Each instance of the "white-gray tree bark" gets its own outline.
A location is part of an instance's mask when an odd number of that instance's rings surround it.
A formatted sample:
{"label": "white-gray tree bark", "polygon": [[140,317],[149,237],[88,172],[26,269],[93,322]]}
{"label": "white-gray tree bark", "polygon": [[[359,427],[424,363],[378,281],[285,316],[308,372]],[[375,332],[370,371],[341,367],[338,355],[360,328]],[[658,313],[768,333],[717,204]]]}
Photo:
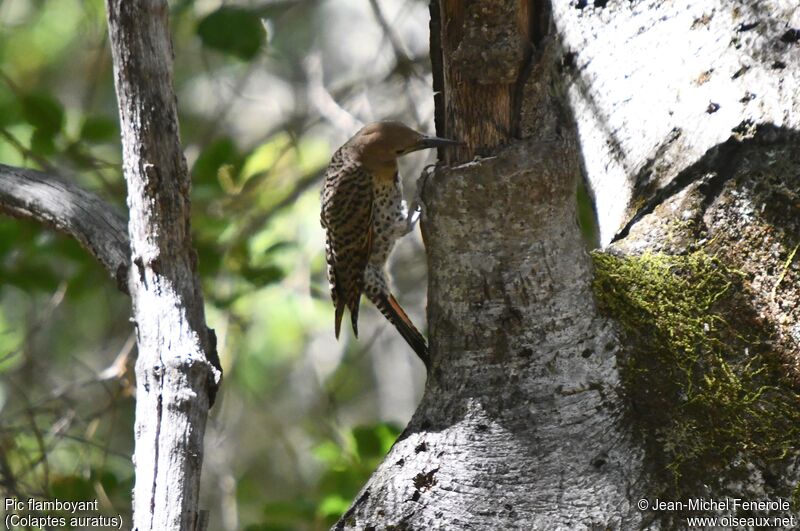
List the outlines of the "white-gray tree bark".
{"label": "white-gray tree bark", "polygon": [[[800,354],[800,325],[795,303],[798,291],[789,278],[778,281],[793,250],[789,241],[781,241],[781,234],[797,234],[797,224],[793,223],[792,198],[797,196],[798,182],[793,178],[800,123],[800,5],[790,0],[724,2],[709,0],[689,4],[654,2],[609,2],[602,7],[576,7],[576,3],[554,5],[554,18],[572,69],[569,88],[570,101],[577,122],[586,176],[595,200],[602,245],[607,245],[615,236],[624,237],[615,248],[630,254],[650,250],[683,252],[691,240],[731,239],[721,246],[735,267],[753,274],[753,299],[757,308],[779,332],[783,350]],[[733,241],[755,233],[759,215],[781,203],[751,189],[755,186],[774,186],[789,205],[785,211],[774,214],[748,248],[736,248]],[[682,249],[670,221],[695,222],[704,229],[702,234],[683,235]],[[769,182],[762,167],[775,166],[770,171],[778,174],[778,182]],[[735,179],[749,172],[754,184]],[[790,304],[777,301],[773,286],[783,289],[779,296]],[[761,170],[754,165],[758,158],[775,159],[761,161]]]}
{"label": "white-gray tree bark", "polygon": [[168,19],[169,8],[165,0],[107,0],[108,21],[121,123],[124,174],[128,187],[129,227],[131,258],[129,281],[138,346],[135,451],[134,528],[138,530],[193,530],[202,526],[198,504],[206,416],[221,376],[213,332],[205,326],[203,300],[197,273],[197,257],[191,245],[190,210],[190,181],[178,134],[178,119],[172,79],[172,49]]}
{"label": "white-gray tree bark", "polygon": [[175,96],[172,85],[172,52],[166,2],[157,0],[109,0],[107,5],[122,134],[124,175],[128,186],[129,222],[101,199],[63,178],[26,169],[0,165],[0,213],[35,220],[76,238],[108,271],[122,291],[131,294],[138,347],[135,444],[134,530],[196,530],[205,526],[198,505],[206,418],[222,376],[213,331],[206,327],[195,253],[191,245],[189,177],[180,144]]}
{"label": "white-gray tree bark", "polygon": [[429,254],[429,319],[434,363],[423,400],[409,426],[340,524],[341,529],[383,529],[392,525],[407,529],[571,529],[576,521],[603,528],[630,528],[637,524],[626,494],[638,477],[641,456],[620,423],[621,416],[616,365],[617,341],[612,324],[598,315],[591,289],[591,265],[575,220],[575,179],[579,172],[567,137],[522,142],[489,158],[440,170],[426,182],[424,235]]}
{"label": "white-gray tree bark", "polygon": [[732,137],[752,135],[755,127],[766,124],[785,129],[797,129],[800,124],[800,103],[797,88],[800,83],[800,58],[794,31],[800,27],[800,7],[792,0],[745,1],[727,2],[708,0],[684,3],[654,1],[614,2],[554,2],[553,16],[574,74],[569,87],[570,101],[578,124],[583,160],[595,200],[602,244],[607,245],[635,214],[634,206],[650,198],[655,190],[667,188],[680,173]]}
{"label": "white-gray tree bark", "polygon": [[[632,433],[640,430],[629,399],[635,392],[621,383],[620,366],[630,348],[614,323],[599,315],[591,288],[593,273],[574,221],[574,178],[578,161],[569,133],[552,123],[549,97],[558,100],[559,89],[549,86],[548,69],[558,73],[577,126],[580,160],[597,208],[602,244],[619,235],[611,250],[623,259],[648,251],[680,256],[702,247],[731,269],[745,272],[746,290],[738,294],[760,330],[776,331],[772,354],[797,359],[800,331],[797,249],[800,221],[799,136],[800,8],[788,1],[698,2],[580,1],[552,3],[554,53],[545,53],[523,88],[521,140],[509,139],[507,147],[477,150],[486,157],[439,168],[424,184],[425,216],[423,226],[430,275],[428,313],[433,365],[422,402],[407,428],[335,529],[674,529],[688,525],[681,514],[639,510],[638,501],[666,491],[649,447]],[[509,29],[490,17],[514,12],[516,2],[481,2],[482,16],[470,21],[470,6],[451,0],[439,0],[445,11],[467,10],[462,20],[433,21],[432,39],[442,30],[442,62],[432,59],[443,71],[438,129],[461,104],[449,94],[448,77],[462,81],[476,75],[451,64],[453,49],[465,54],[469,38],[493,40],[500,55]],[[726,465],[733,479],[710,476],[694,497],[787,498],[797,481],[797,451],[771,462],[743,462],[739,456]],[[469,68],[486,73],[479,59]],[[446,32],[458,34],[453,45]]]}
{"label": "white-gray tree bark", "polygon": [[[433,360],[425,395],[408,428],[337,527],[357,529],[624,529],[681,527],[680,521],[636,508],[637,500],[659,490],[646,447],[632,435],[619,367],[626,346],[612,320],[598,314],[591,288],[592,268],[574,222],[574,184],[581,162],[595,200],[602,243],[623,258],[649,251],[677,257],[703,248],[743,275],[745,314],[770,333],[770,348],[784,357],[788,377],[800,375],[800,240],[800,94],[800,8],[788,0],[675,2],[578,0],[551,5],[554,28],[549,41],[534,38],[538,62],[522,88],[521,115],[503,123],[483,122],[505,135],[518,118],[520,134],[491,142],[480,159],[439,168],[425,183],[423,230],[430,260],[429,323]],[[120,233],[121,218],[66,182],[16,168],[0,167],[0,211],[43,221],[76,237],[115,277],[128,270],[138,335],[135,524],[136,529],[193,529],[198,526],[197,497],[206,409],[219,380],[212,335],[205,326],[189,230],[189,182],[180,148],[171,75],[171,53],[165,1],[107,1],[123,130],[125,173],[129,184],[130,244]],[[752,499],[780,496],[797,483],[798,457],[791,453],[769,463],[729,463],[750,473],[734,481],[710,482],[698,496],[737,496]],[[472,13],[470,38],[503,39],[509,28],[494,20],[482,34],[480,14]],[[486,16],[515,9],[517,1],[486,0]],[[577,137],[556,114],[566,100],[577,123]],[[497,74],[479,62],[463,78]],[[444,62],[456,47],[445,41]],[[460,3],[442,0],[447,9]]]}

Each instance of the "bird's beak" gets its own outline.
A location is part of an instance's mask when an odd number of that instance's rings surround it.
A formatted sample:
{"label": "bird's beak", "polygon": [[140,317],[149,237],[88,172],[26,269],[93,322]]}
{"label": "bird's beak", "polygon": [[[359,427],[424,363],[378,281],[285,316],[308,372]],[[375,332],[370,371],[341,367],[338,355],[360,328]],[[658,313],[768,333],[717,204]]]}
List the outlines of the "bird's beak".
{"label": "bird's beak", "polygon": [[406,152],[408,153],[420,150],[427,149],[461,145],[462,143],[458,141],[444,138],[436,137],[422,136],[419,141],[411,146]]}

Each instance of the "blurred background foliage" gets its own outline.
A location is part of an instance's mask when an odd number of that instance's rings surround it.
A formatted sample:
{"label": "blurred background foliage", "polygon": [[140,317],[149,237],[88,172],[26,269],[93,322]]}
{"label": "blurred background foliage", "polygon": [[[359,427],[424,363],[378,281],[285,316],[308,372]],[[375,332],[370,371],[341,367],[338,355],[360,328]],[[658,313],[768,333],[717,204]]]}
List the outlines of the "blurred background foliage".
{"label": "blurred background foliage", "polygon": [[[211,512],[210,530],[307,530],[328,528],[344,510],[407,422],[422,391],[424,371],[409,349],[370,306],[362,311],[362,339],[333,339],[333,319],[324,272],[323,235],[318,219],[320,176],[333,150],[367,121],[397,118],[423,131],[432,132],[433,113],[428,45],[428,9],[426,0],[174,0],[170,2],[181,135],[193,182],[193,227],[210,325],[217,333],[226,379],[208,425],[203,482],[203,507]],[[128,299],[118,291],[103,269],[73,241],[29,222],[0,217],[0,496],[98,500],[105,514],[129,514],[132,483],[134,341]],[[112,68],[103,0],[0,0],[0,162],[61,174],[100,195],[124,212],[125,196]],[[426,269],[418,233],[398,246],[391,267],[401,300],[417,324],[424,324]],[[407,195],[413,194],[414,178],[433,154],[416,154],[403,161]]]}

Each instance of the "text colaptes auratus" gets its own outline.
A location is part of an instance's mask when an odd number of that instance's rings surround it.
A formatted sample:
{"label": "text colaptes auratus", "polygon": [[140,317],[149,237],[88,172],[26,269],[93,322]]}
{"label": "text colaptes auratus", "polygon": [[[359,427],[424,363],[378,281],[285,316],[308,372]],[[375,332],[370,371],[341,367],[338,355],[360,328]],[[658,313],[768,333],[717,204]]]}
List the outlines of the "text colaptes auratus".
{"label": "text colaptes auratus", "polygon": [[429,361],[427,343],[390,292],[385,268],[387,260],[396,240],[409,232],[412,228],[398,173],[397,158],[405,154],[424,149],[459,144],[455,141],[423,135],[397,122],[377,122],[365,126],[336,151],[326,172],[322,195],[321,222],[326,231],[326,258],[332,300],[335,307],[335,334],[338,339],[345,307],[350,310],[352,325],[356,337],[359,306],[363,292],[395,327],[427,366]]}

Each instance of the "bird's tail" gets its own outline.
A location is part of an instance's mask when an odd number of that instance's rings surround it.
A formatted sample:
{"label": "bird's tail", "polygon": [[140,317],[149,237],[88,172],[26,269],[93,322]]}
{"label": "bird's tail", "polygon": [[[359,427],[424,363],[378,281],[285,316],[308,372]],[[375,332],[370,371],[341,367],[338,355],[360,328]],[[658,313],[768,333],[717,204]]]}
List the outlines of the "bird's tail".
{"label": "bird's tail", "polygon": [[414,325],[397,301],[390,293],[383,293],[369,298],[381,312],[394,326],[415,352],[428,368],[430,363],[428,348],[424,338]]}
{"label": "bird's tail", "polygon": [[358,325],[359,305],[360,293],[357,298],[349,304],[347,304],[343,301],[337,302],[335,314],[335,336],[337,340],[339,338],[344,311],[347,306],[349,306],[351,317],[351,322],[355,337],[358,337]]}
{"label": "bird's tail", "polygon": [[343,301],[342,303],[337,303],[335,311],[335,336],[338,341],[341,329],[341,323],[344,312],[346,306]]}

